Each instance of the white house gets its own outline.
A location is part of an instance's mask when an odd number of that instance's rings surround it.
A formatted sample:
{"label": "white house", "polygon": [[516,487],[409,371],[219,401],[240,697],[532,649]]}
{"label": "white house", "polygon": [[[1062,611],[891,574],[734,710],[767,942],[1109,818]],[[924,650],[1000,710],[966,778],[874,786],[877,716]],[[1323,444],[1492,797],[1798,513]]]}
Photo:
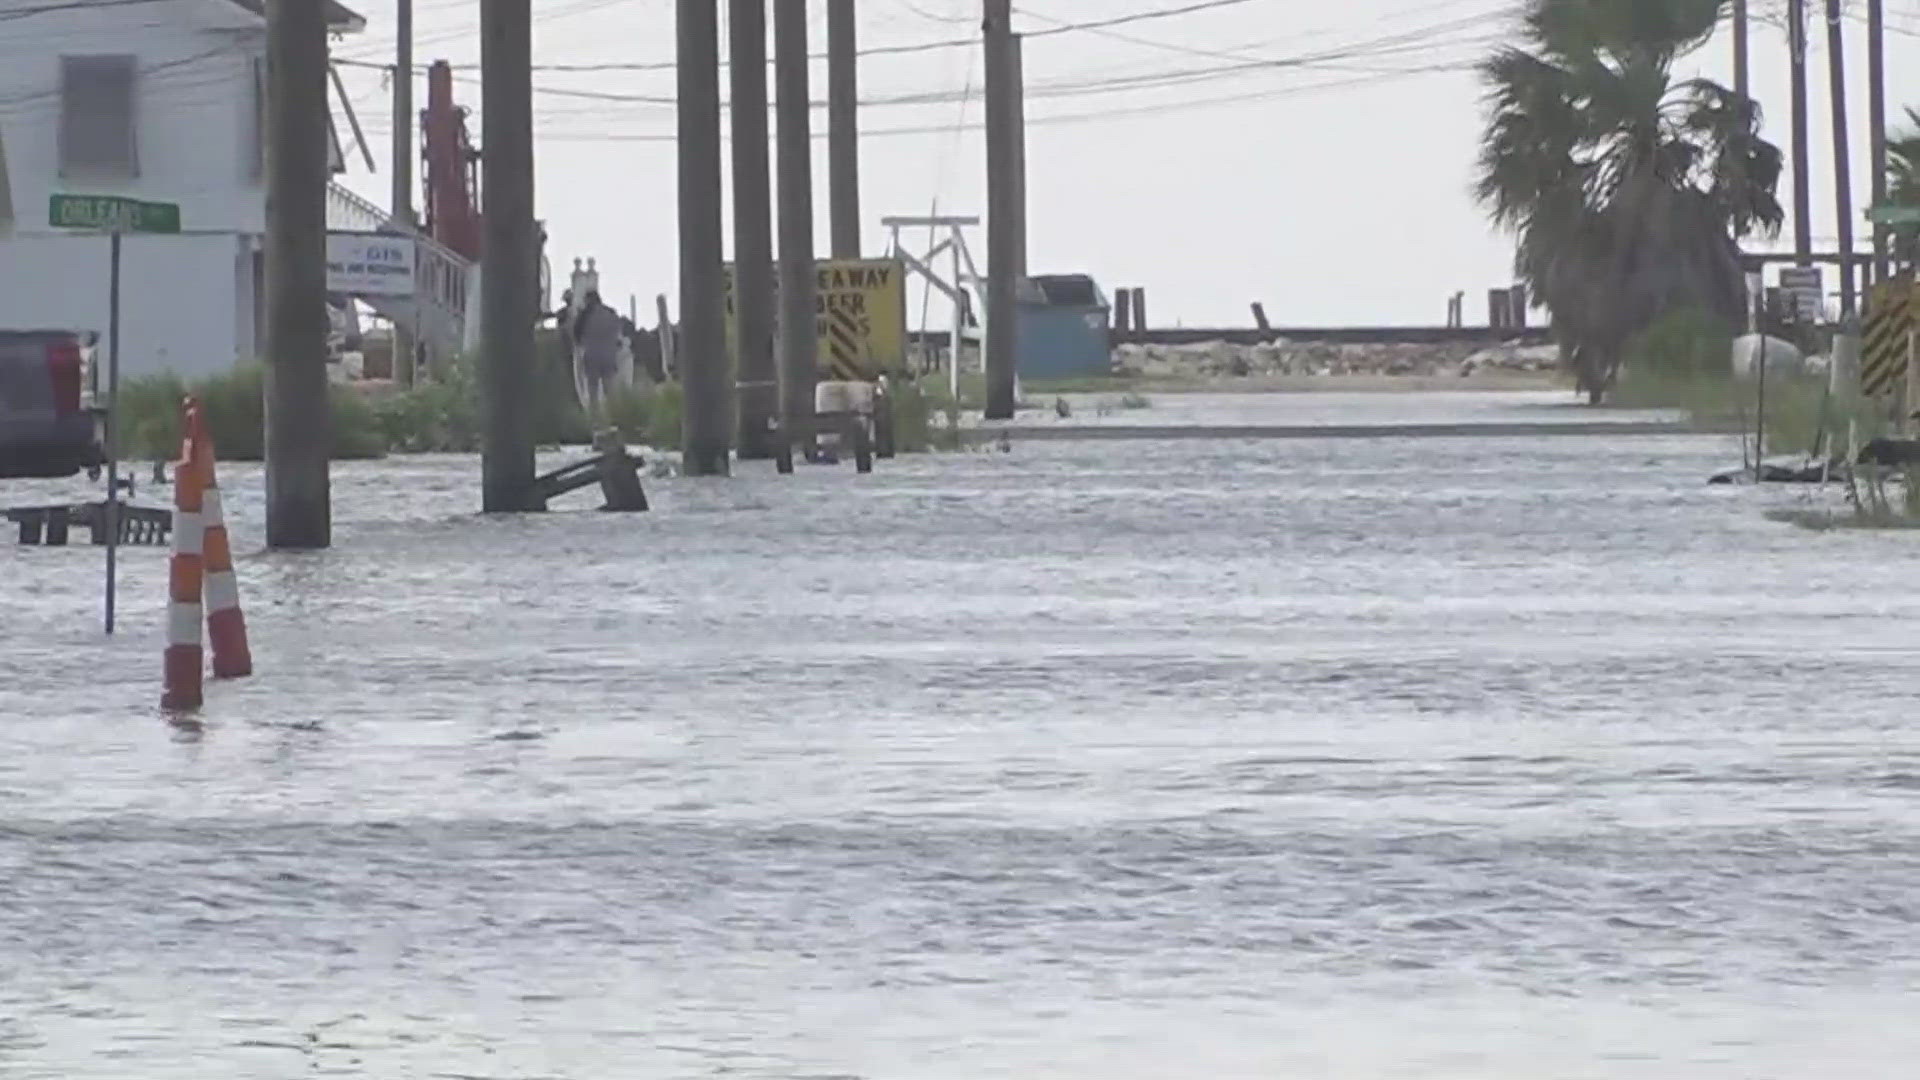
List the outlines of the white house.
{"label": "white house", "polygon": [[[189,376],[221,371],[256,355],[262,306],[260,244],[265,218],[264,156],[265,0],[0,0],[0,328],[66,328],[106,332],[108,305],[108,241],[101,236],[58,233],[48,227],[48,200],[55,193],[117,195],[181,205],[181,235],[128,237],[123,252],[122,371],[130,376],[170,371]],[[340,35],[363,29],[361,17],[328,0],[330,26]]]}

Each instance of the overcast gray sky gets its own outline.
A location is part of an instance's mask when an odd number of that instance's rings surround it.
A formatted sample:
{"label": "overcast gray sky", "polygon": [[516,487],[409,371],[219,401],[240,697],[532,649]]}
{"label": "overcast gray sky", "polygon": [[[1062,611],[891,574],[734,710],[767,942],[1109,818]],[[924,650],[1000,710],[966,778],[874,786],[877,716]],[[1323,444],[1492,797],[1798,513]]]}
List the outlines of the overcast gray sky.
{"label": "overcast gray sky", "polygon": [[[1276,323],[1298,325],[1439,323],[1451,291],[1467,290],[1470,320],[1484,319],[1484,290],[1510,277],[1510,240],[1492,231],[1468,194],[1481,110],[1471,63],[1513,33],[1510,0],[1252,0],[1102,29],[1044,33],[1071,24],[1190,6],[1195,0],[1019,0],[1015,26],[1027,34],[1031,267],[1033,272],[1090,272],[1106,286],[1144,285],[1155,324],[1246,325],[1251,300],[1262,300]],[[562,280],[573,256],[597,256],[609,297],[676,295],[673,107],[660,101],[611,101],[584,95],[672,98],[671,70],[540,71],[536,72],[537,201],[551,233],[550,255]],[[862,59],[863,197],[868,249],[880,251],[883,214],[984,211],[979,48],[942,47]],[[535,0],[535,65],[666,64],[673,59],[673,0]],[[863,49],[978,38],[979,0],[860,0]],[[417,0],[417,62],[444,58],[464,67],[456,93],[479,120],[477,8],[475,0]],[[1756,0],[1755,83],[1772,138],[1785,145],[1788,120],[1784,0]],[[1812,23],[1815,236],[1834,236],[1824,22]],[[1920,97],[1920,0],[1888,0],[1891,114]],[[1866,205],[1866,63],[1862,0],[1848,0],[1847,44],[1860,206]],[[335,45],[337,57],[390,60],[394,11],[389,0],[362,0],[369,32]],[[380,158],[385,156],[388,107],[379,72],[347,70],[349,89]],[[1730,39],[1724,33],[1687,66],[1730,81]],[[356,171],[348,183],[385,204],[385,161],[378,176]],[[821,242],[825,245],[825,144],[815,154]],[[824,47],[824,3],[812,0],[815,49]],[[824,63],[814,65],[814,97],[824,98]],[[974,236],[976,256],[985,259],[985,233]]]}

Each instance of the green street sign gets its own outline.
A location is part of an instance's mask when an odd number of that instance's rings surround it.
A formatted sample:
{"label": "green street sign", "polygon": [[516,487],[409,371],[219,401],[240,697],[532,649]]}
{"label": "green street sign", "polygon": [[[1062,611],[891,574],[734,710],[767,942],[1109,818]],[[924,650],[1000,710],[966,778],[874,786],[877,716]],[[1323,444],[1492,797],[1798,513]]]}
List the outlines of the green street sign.
{"label": "green street sign", "polygon": [[1867,220],[1874,224],[1885,226],[1908,225],[1920,224],[1920,206],[1884,205],[1871,208],[1866,213]]}
{"label": "green street sign", "polygon": [[50,197],[49,218],[51,227],[127,233],[176,234],[181,230],[180,210],[178,204],[147,202],[119,197],[89,196],[55,194]]}

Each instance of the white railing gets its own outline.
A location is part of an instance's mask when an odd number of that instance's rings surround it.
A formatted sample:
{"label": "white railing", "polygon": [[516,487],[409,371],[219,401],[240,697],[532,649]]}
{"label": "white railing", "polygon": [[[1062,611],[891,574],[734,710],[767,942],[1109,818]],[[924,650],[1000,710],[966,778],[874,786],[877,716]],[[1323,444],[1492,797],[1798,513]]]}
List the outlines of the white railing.
{"label": "white railing", "polygon": [[416,336],[444,355],[458,351],[464,343],[468,285],[472,263],[468,259],[416,229],[399,225],[384,209],[335,182],[328,187],[327,219],[329,229],[341,231],[388,232],[413,236],[416,241],[416,292],[413,302],[394,303],[370,297],[366,302],[384,317],[407,325]]}

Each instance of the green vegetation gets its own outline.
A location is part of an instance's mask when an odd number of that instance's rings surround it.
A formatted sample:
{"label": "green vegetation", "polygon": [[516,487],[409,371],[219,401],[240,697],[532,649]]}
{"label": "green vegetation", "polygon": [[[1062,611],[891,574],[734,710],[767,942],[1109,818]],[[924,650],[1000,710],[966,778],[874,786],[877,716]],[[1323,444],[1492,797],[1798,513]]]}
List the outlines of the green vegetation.
{"label": "green vegetation", "polygon": [[[1758,389],[1752,381],[1735,379],[1731,372],[1732,333],[1718,317],[1691,308],[1672,312],[1635,337],[1625,349],[1626,363],[1611,399],[1622,407],[1677,409],[1702,424],[1751,432],[1757,425]],[[1772,373],[1768,377],[1765,394],[1767,453],[1816,455],[1842,449],[1851,423],[1862,441],[1885,433],[1890,425],[1883,406],[1850,396],[1831,396],[1827,376]]]}
{"label": "green vegetation", "polygon": [[[480,392],[472,365],[463,361],[448,366],[438,379],[406,390],[332,386],[329,395],[336,459],[369,459],[392,453],[474,453],[481,448],[483,423]],[[121,389],[121,421],[129,459],[169,460],[177,455],[181,438],[181,403],[189,394],[200,401],[221,459],[259,461],[264,455],[264,367],[249,364],[226,374],[187,383],[173,376],[128,380]],[[608,396],[607,418],[629,442],[664,449],[679,448],[683,398],[678,383],[622,389]],[[542,338],[542,371],[535,411],[535,437],[541,445],[586,445],[593,431],[575,397],[570,368],[553,360],[558,338]],[[947,437],[933,425],[933,411],[942,404],[915,383],[897,386],[893,403],[900,450],[925,451]],[[957,416],[950,416],[948,428],[957,427]]]}
{"label": "green vegetation", "polygon": [[1477,195],[1496,223],[1518,234],[1517,273],[1550,312],[1579,386],[1597,404],[1613,385],[1631,340],[1671,311],[1694,307],[1734,325],[1744,313],[1744,282],[1735,238],[1750,231],[1776,232],[1784,215],[1774,194],[1781,172],[1781,151],[1759,137],[1760,113],[1753,101],[1706,79],[1675,79],[1675,64],[1710,39],[1719,17],[1721,0],[1529,0],[1523,22],[1523,47],[1502,47],[1481,65],[1491,107],[1481,147]]}
{"label": "green vegetation", "polygon": [[[182,439],[181,401],[190,394],[198,399],[219,456],[225,460],[260,460],[264,454],[264,370],[257,366],[244,366],[227,375],[199,380],[189,385],[172,376],[130,380],[121,389],[121,422],[127,457],[170,461],[178,455]],[[329,396],[337,459],[361,459],[381,456],[387,449],[379,415],[372,403],[350,389],[332,387]]]}
{"label": "green vegetation", "polygon": [[609,394],[606,405],[608,421],[630,443],[661,448],[676,448],[680,445],[683,408],[683,395],[679,383],[667,383],[656,386],[636,386],[622,389]]}
{"label": "green vegetation", "polygon": [[[1920,207],[1920,110],[1909,106],[1905,111],[1908,125],[1905,129],[1894,129],[1888,132],[1887,203],[1894,206]],[[1901,262],[1911,261],[1920,247],[1920,225],[1903,224],[1890,227],[1896,258]]]}

